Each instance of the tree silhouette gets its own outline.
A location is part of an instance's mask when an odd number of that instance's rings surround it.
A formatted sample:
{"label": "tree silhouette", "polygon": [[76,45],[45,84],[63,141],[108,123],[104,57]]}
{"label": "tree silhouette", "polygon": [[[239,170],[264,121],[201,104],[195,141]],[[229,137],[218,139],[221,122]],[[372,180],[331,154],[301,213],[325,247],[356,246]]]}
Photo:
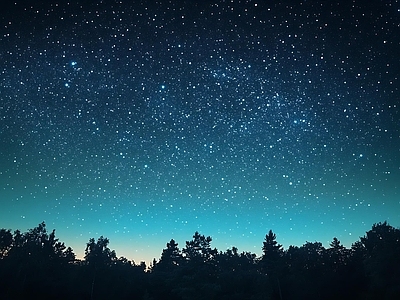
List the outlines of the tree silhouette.
{"label": "tree silhouette", "polygon": [[306,242],[303,246],[299,247],[302,255],[303,269],[308,270],[315,272],[322,272],[323,261],[325,257],[325,249],[322,244],[323,243],[317,242]]}
{"label": "tree silhouette", "polygon": [[211,243],[212,239],[210,236],[206,237],[203,235],[201,235],[196,231],[191,241],[186,241],[186,246],[182,251],[186,260],[190,262],[201,263],[209,262],[213,260],[217,253],[217,249],[211,249]]}
{"label": "tree silhouette", "polygon": [[156,264],[157,268],[162,271],[172,271],[178,267],[183,264],[183,258],[181,252],[178,247],[178,245],[172,238],[171,241],[166,244],[167,248],[163,250],[160,261]]}
{"label": "tree silhouette", "polygon": [[12,245],[8,253],[10,257],[39,266],[44,264],[55,263],[63,263],[73,261],[75,257],[73,251],[70,247],[66,248],[65,244],[60,242],[55,236],[55,229],[49,234],[47,233],[46,224],[43,222],[36,227],[23,234],[19,230],[15,231]]}
{"label": "tree silhouette", "polygon": [[[57,284],[63,280],[65,274],[60,270],[76,258],[71,248],[66,248],[65,244],[60,242],[56,237],[54,229],[49,235],[46,228],[46,224],[42,221],[38,226],[31,229],[24,233],[17,230],[14,233],[11,244],[6,251],[6,256],[2,258],[6,260],[5,268],[12,265],[13,271],[10,280],[20,283],[16,293],[21,297],[28,294],[34,297],[38,292],[37,285],[51,274],[51,280],[47,280],[49,293],[53,292],[52,286]],[[5,245],[9,244],[9,234],[5,233],[6,241]]]}
{"label": "tree silhouette", "polygon": [[266,235],[262,248],[263,254],[260,261],[260,266],[263,274],[267,275],[270,283],[273,289],[277,286],[277,292],[280,300],[282,297],[282,292],[280,279],[282,276],[284,271],[283,250],[282,245],[278,244],[276,240],[276,236],[271,229]]}
{"label": "tree silhouette", "polygon": [[13,238],[12,234],[10,230],[1,229],[0,232],[0,259],[4,258],[8,253],[8,252],[11,248],[13,242]]}
{"label": "tree silhouette", "polygon": [[283,255],[283,250],[282,245],[278,244],[276,240],[276,235],[270,230],[266,236],[262,247],[263,255],[261,259],[261,265],[264,269],[266,274],[277,271],[277,267]]}
{"label": "tree silhouette", "polygon": [[84,258],[86,263],[92,271],[91,297],[92,300],[94,296],[94,291],[96,279],[96,276],[100,269],[104,269],[111,266],[116,260],[116,255],[115,251],[111,251],[108,247],[109,239],[102,236],[100,236],[96,242],[94,238],[90,238],[86,246],[85,252],[85,256]]}
{"label": "tree silhouette", "polygon": [[[371,230],[366,233],[366,236],[360,238],[360,241],[364,247],[365,251],[365,255],[364,264],[367,274],[371,281],[371,292],[380,297],[385,298],[391,298],[395,295],[400,296],[400,230],[395,228],[385,222],[373,225]],[[395,286],[398,288],[391,288]]]}
{"label": "tree silhouette", "polygon": [[329,265],[332,271],[336,272],[340,271],[340,267],[341,268],[347,264],[349,259],[349,252],[340,242],[335,236],[330,244],[330,248],[326,250],[328,257],[329,261]]}
{"label": "tree silhouette", "polygon": [[249,298],[248,296],[258,290],[258,286],[259,281],[257,279],[260,275],[257,269],[257,264],[256,255],[249,252],[243,252],[239,254],[238,249],[239,248],[233,247],[224,252],[220,252],[217,256],[218,273],[217,278],[218,286],[219,284],[221,290],[218,296],[219,298],[226,297],[222,299],[245,299]]}
{"label": "tree silhouette", "polygon": [[266,235],[262,245],[262,257],[249,252],[239,253],[235,246],[221,253],[211,247],[212,239],[196,232],[181,251],[175,240],[171,239],[163,250],[159,261],[154,260],[151,270],[146,272],[146,266],[143,262],[138,265],[123,257],[117,258],[116,253],[108,247],[110,241],[102,236],[96,240],[91,238],[86,245],[84,260],[77,260],[71,248],[67,247],[56,238],[55,230],[48,232],[44,222],[25,232],[0,229],[0,298],[9,299],[39,298],[44,299],[226,299],[400,299],[400,231],[385,222],[373,225],[360,240],[353,243],[351,249],[347,249],[334,237],[327,250],[318,242],[307,242],[301,246],[290,246],[285,252],[276,239],[276,235],[270,230]]}
{"label": "tree silhouette", "polygon": [[115,262],[116,258],[116,254],[114,250],[108,249],[109,239],[102,236],[101,235],[96,242],[94,238],[89,239],[89,241],[86,246],[84,259],[89,266],[96,268],[111,266],[113,262]]}
{"label": "tree silhouette", "polygon": [[179,280],[175,280],[176,289],[175,289],[177,296],[186,299],[201,299],[214,298],[218,292],[220,287],[215,282],[217,269],[216,262],[217,264],[216,257],[218,253],[217,249],[211,249],[211,243],[212,239],[210,236],[206,237],[196,232],[194,233],[192,241],[186,241],[186,244],[182,251],[182,255],[184,259],[184,264],[181,270]]}

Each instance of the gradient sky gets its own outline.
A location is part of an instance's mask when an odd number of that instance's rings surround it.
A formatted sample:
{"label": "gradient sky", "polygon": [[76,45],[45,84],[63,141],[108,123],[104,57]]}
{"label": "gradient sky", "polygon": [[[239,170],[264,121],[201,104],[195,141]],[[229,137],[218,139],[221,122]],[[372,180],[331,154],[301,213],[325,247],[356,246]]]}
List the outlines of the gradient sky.
{"label": "gradient sky", "polygon": [[138,261],[159,258],[166,243],[173,237],[182,248],[196,230],[213,238],[212,246],[224,251],[232,246],[260,255],[264,235],[272,228],[283,247],[319,241],[327,247],[335,235],[347,248],[376,223],[387,220],[392,226],[400,227],[400,116],[399,112],[400,38],[400,1],[237,1],[91,1],[46,1],[1,3],[0,15],[0,228],[27,230],[44,221],[80,258],[90,237],[107,236],[118,255]]}

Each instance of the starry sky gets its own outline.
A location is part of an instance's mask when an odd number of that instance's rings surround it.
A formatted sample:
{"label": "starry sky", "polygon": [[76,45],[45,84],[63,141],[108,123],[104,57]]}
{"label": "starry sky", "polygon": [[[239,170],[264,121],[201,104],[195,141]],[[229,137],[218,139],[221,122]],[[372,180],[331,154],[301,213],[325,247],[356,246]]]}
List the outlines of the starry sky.
{"label": "starry sky", "polygon": [[260,255],[264,235],[272,228],[283,247],[319,241],[327,247],[335,235],[347,248],[375,223],[386,220],[393,226],[400,227],[400,59],[400,2],[396,0],[291,1],[237,0],[213,1],[75,1],[10,1],[1,4],[0,17],[0,228],[25,231],[43,221],[81,258],[88,238],[104,235],[110,239],[110,249],[136,262],[158,258],[166,243],[173,237],[182,248],[196,230],[213,238],[212,246],[224,251],[232,246]]}

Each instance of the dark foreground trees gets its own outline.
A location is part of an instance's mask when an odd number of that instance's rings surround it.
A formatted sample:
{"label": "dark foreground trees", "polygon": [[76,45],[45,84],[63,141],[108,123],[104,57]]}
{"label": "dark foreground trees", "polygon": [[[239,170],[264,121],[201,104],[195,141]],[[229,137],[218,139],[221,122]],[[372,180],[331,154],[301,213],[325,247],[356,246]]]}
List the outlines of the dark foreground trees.
{"label": "dark foreground trees", "polygon": [[261,258],[249,252],[240,252],[234,247],[223,252],[211,247],[212,239],[196,232],[191,240],[187,241],[181,250],[174,239],[168,242],[158,261],[154,260],[151,268],[147,269],[144,263],[137,265],[123,257],[118,258],[115,252],[108,247],[110,241],[106,238],[90,239],[86,246],[85,256],[83,260],[76,260],[72,249],[66,246],[56,238],[55,230],[48,232],[44,222],[24,233],[18,230],[13,233],[6,229],[0,229],[0,299],[261,299],[400,299],[400,231],[385,222],[372,225],[371,229],[348,249],[343,246],[338,239],[334,238],[327,249],[320,242],[307,242],[300,247],[292,246],[285,250],[277,241],[276,235],[270,229],[260,247],[262,251]]}

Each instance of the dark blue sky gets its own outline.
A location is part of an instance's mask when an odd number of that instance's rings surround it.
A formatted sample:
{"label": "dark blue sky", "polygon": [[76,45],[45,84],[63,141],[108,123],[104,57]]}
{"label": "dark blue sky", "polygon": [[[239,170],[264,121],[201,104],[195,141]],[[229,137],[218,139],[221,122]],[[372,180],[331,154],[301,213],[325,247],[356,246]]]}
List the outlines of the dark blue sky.
{"label": "dark blue sky", "polygon": [[284,247],[317,240],[326,244],[336,235],[347,247],[377,222],[386,220],[393,226],[400,226],[400,127],[399,104],[400,3],[396,1],[231,1],[136,1],[135,6],[128,1],[72,1],[66,4],[52,1],[22,2],[2,6],[0,17],[0,203],[0,227],[25,230],[43,221],[81,257],[88,238],[104,235],[111,240],[110,248],[135,261],[157,259],[166,243],[173,237],[182,247],[196,230],[213,238],[213,245],[220,250],[233,246],[260,254],[264,235],[272,228]]}

